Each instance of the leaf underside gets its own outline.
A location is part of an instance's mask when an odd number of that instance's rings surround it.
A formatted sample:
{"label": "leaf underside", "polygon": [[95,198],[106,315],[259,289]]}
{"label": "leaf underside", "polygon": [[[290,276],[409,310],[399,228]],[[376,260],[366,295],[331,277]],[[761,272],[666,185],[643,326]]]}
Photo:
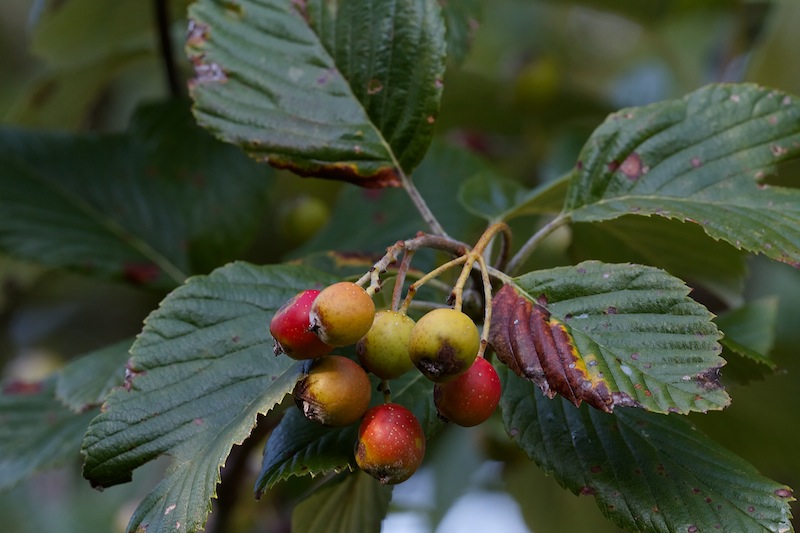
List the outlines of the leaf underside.
{"label": "leaf underside", "polygon": [[725,408],[730,400],[719,381],[719,369],[726,363],[720,356],[719,333],[706,308],[687,297],[688,289],[683,282],[656,268],[625,264],[619,265],[588,261],[573,267],[563,267],[531,273],[515,279],[513,284],[505,285],[494,298],[490,342],[500,359],[516,373],[534,382],[549,398],[558,393],[576,405],[584,402],[609,413],[617,406],[633,406],[660,413],[702,411]]}
{"label": "leaf underside", "polygon": [[428,0],[359,0],[346,2],[314,0],[301,3],[278,0],[244,0],[235,4],[201,0],[191,6],[187,50],[196,71],[190,87],[198,122],[224,140],[240,146],[257,159],[302,175],[349,181],[365,187],[400,186],[400,171],[408,173],[422,160],[432,137],[441,95],[445,53],[445,31],[439,3]]}
{"label": "leaf underside", "polygon": [[531,383],[502,368],[500,373],[504,389],[501,407],[506,430],[527,455],[566,488],[579,495],[595,497],[600,510],[618,525],[630,531],[653,532],[757,531],[792,532],[790,503],[794,498],[790,488],[763,477],[754,467],[696,430],[684,417],[649,413],[640,409],[620,408],[610,414],[582,406],[578,408],[561,399],[549,400]]}
{"label": "leaf underside", "polygon": [[296,507],[292,516],[292,532],[297,533],[316,533],[322,531],[329,533],[349,533],[353,532],[376,533],[381,532],[381,524],[388,511],[392,493],[391,487],[381,484],[375,479],[360,471],[343,476],[342,480],[321,487]]}

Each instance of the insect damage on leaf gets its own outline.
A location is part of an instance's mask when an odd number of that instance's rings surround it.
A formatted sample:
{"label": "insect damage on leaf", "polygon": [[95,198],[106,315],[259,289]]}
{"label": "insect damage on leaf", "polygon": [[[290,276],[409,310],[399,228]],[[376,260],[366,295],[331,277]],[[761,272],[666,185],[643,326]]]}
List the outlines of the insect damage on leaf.
{"label": "insect damage on leaf", "polygon": [[493,318],[490,328],[489,339],[499,359],[518,375],[532,381],[550,398],[560,394],[577,406],[584,402],[605,412],[611,412],[615,404],[631,404],[631,398],[617,398],[611,394],[607,385],[599,375],[594,375],[588,370],[586,361],[579,356],[567,324],[551,316],[545,307],[546,301],[543,296],[538,303],[519,295],[511,285],[505,285],[493,299]]}
{"label": "insect damage on leaf", "polygon": [[300,176],[345,181],[366,188],[372,188],[401,187],[401,180],[396,168],[387,167],[381,168],[376,171],[366,171],[356,164],[346,163],[321,162],[314,164],[299,163],[291,158],[279,157],[273,154],[265,159],[270,165],[276,168],[288,170]]}

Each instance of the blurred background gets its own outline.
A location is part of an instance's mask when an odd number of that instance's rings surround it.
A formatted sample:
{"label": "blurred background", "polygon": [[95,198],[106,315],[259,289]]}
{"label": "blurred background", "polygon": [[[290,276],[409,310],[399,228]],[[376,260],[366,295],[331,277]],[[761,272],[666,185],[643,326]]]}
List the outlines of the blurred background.
{"label": "blurred background", "polygon": [[[581,2],[533,0],[472,0],[480,7],[470,51],[448,69],[438,133],[443,140],[464,146],[490,161],[499,173],[528,187],[553,180],[569,170],[588,135],[612,110],[681,96],[709,82],[755,82],[800,95],[800,70],[792,59],[800,46],[800,4],[792,1],[684,0],[586,0]],[[95,0],[16,0],[0,2],[0,126],[111,134],[124,130],[138,105],[180,95],[192,71],[183,54],[187,1]],[[507,444],[500,424],[473,429],[449,429],[432,446],[427,468],[396,489],[385,531],[455,533],[492,527],[508,532],[619,531],[603,518],[592,499],[570,495]],[[98,281],[82,274],[48,269],[0,255],[0,375],[5,383],[38,381],[78,356],[139,332],[143,318],[158,305],[165,293],[124,282]],[[800,488],[798,401],[800,377],[800,271],[756,257],[748,259],[748,274],[740,301],[761,302],[776,315],[770,354],[780,371],[743,386],[729,385],[733,403],[725,412],[692,416],[693,421],[716,440],[754,464],[766,477]],[[6,532],[121,532],[139,500],[154,486],[167,462],[161,459],[138,470],[132,483],[96,493],[81,477],[78,450],[72,464],[36,475],[0,495],[0,522]],[[341,197],[350,186],[274,172],[257,238],[242,257],[257,263],[275,262],[328,248],[347,239],[336,233],[337,221],[348,216]],[[274,497],[255,502],[249,493],[260,468],[259,444],[243,476],[232,531],[284,531],[288,518],[282,504],[307,487],[290,483]],[[547,241],[533,268],[566,264],[584,256],[565,230]],[[159,8],[166,14],[178,76],[178,89],[167,80],[156,21]],[[797,186],[797,167],[786,168],[778,179],[784,185]],[[711,310],[724,311],[723,303],[709,300]],[[380,239],[363,245],[380,251]]]}

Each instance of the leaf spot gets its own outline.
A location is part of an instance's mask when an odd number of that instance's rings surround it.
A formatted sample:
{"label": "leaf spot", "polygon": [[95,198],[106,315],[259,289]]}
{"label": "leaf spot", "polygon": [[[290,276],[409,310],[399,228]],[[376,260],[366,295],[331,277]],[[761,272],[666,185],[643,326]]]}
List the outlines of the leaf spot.
{"label": "leaf spot", "polygon": [[730,100],[737,103],[740,102],[740,96],[735,94],[734,94],[730,96]]}
{"label": "leaf spot", "polygon": [[195,73],[195,77],[191,80],[190,84],[195,85],[203,83],[222,83],[227,82],[227,75],[219,64],[214,62],[208,63],[204,62],[204,56],[195,56],[192,60]]}
{"label": "leaf spot", "polygon": [[768,121],[771,125],[775,125],[778,123],[778,119],[775,115],[771,115],[768,119]]}
{"label": "leaf spot", "polygon": [[620,169],[627,178],[632,181],[636,181],[649,170],[647,166],[643,165],[641,158],[637,153],[633,152],[626,158],[620,166]]}
{"label": "leaf spot", "polygon": [[169,514],[176,508],[176,504],[169,505],[166,509],[164,514],[165,516]]}
{"label": "leaf spot", "polygon": [[629,377],[633,375],[633,371],[632,370],[629,366],[625,365],[620,365],[620,369],[625,375],[629,376]]}
{"label": "leaf spot", "polygon": [[782,498],[791,498],[793,495],[792,491],[786,488],[781,488],[774,491],[776,495]]}
{"label": "leaf spot", "polygon": [[773,155],[777,157],[786,154],[788,151],[788,149],[779,145],[776,144],[771,146],[771,151]]}
{"label": "leaf spot", "polygon": [[192,47],[201,45],[206,41],[208,34],[208,26],[202,23],[197,22],[194,20],[190,19],[188,23],[186,43],[187,47]]}
{"label": "leaf spot", "polygon": [[755,507],[753,506],[749,506],[747,509],[748,512],[750,513],[754,513],[755,511]]}
{"label": "leaf spot", "polygon": [[693,168],[699,168],[701,165],[702,167],[702,162],[700,158],[696,157],[693,157],[691,160],[691,164]]}
{"label": "leaf spot", "polygon": [[331,68],[326,70],[324,74],[317,79],[317,83],[321,85],[325,84],[333,77],[335,73],[334,69]]}
{"label": "leaf spot", "polygon": [[791,103],[791,99],[788,95],[783,98],[782,103],[784,105],[790,105]]}
{"label": "leaf spot", "polygon": [[435,118],[431,115],[430,115],[426,117],[426,122],[429,124],[434,124],[435,122]]}
{"label": "leaf spot", "polygon": [[367,87],[367,93],[370,95],[374,95],[382,91],[384,87],[380,80],[376,79],[377,78],[373,78],[369,80]]}
{"label": "leaf spot", "polygon": [[126,280],[137,285],[144,285],[152,282],[160,276],[160,270],[158,266],[152,263],[143,262],[141,263],[128,263],[123,265],[123,275]]}
{"label": "leaf spot", "polygon": [[697,533],[698,529],[698,527],[694,525],[690,525],[687,529],[687,533]]}

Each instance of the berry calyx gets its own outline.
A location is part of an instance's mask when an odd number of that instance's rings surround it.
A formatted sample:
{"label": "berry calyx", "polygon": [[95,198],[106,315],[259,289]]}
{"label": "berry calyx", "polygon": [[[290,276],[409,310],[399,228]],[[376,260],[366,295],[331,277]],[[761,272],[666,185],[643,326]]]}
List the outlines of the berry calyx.
{"label": "berry calyx", "polygon": [[444,382],[467,370],[475,361],[480,345],[480,335],[472,319],[460,311],[450,308],[441,308],[429,312],[422,317],[412,329],[408,344],[409,356],[416,367],[429,379],[435,382]]}
{"label": "berry calyx", "polygon": [[371,327],[367,334],[358,341],[356,348],[359,360],[366,369],[381,379],[393,379],[402,375],[414,367],[408,353],[408,341],[411,331],[415,325],[414,320],[399,311],[383,310],[376,313]]}
{"label": "berry calyx", "polygon": [[337,282],[323,289],[314,301],[309,314],[310,322],[310,329],[326,344],[337,347],[354,344],[370,330],[375,314],[375,306],[371,297],[362,287],[351,282]]}
{"label": "berry calyx", "polygon": [[321,291],[310,289],[298,294],[281,306],[270,321],[270,333],[275,340],[274,351],[276,355],[283,353],[294,359],[312,359],[330,353],[334,348],[323,342],[313,332],[309,331],[310,323],[309,314],[313,303]]}
{"label": "berry calyx", "polygon": [[293,393],[297,405],[307,419],[331,427],[343,427],[354,423],[360,419],[368,409],[371,397],[371,383],[366,373],[357,363],[343,356],[330,355],[321,357],[312,362],[307,376],[296,384]]}
{"label": "berry calyx", "polygon": [[384,484],[395,484],[405,481],[417,470],[423,461],[426,445],[425,437],[420,423],[410,410],[392,402],[373,407],[365,414],[359,427],[358,438],[355,449],[355,461],[361,469]]}
{"label": "berry calyx", "polygon": [[439,417],[447,421],[466,427],[478,425],[488,419],[495,410],[499,402],[501,394],[501,383],[498,375],[492,364],[481,357],[476,359],[468,370],[445,383],[438,383],[434,385],[434,401]]}

